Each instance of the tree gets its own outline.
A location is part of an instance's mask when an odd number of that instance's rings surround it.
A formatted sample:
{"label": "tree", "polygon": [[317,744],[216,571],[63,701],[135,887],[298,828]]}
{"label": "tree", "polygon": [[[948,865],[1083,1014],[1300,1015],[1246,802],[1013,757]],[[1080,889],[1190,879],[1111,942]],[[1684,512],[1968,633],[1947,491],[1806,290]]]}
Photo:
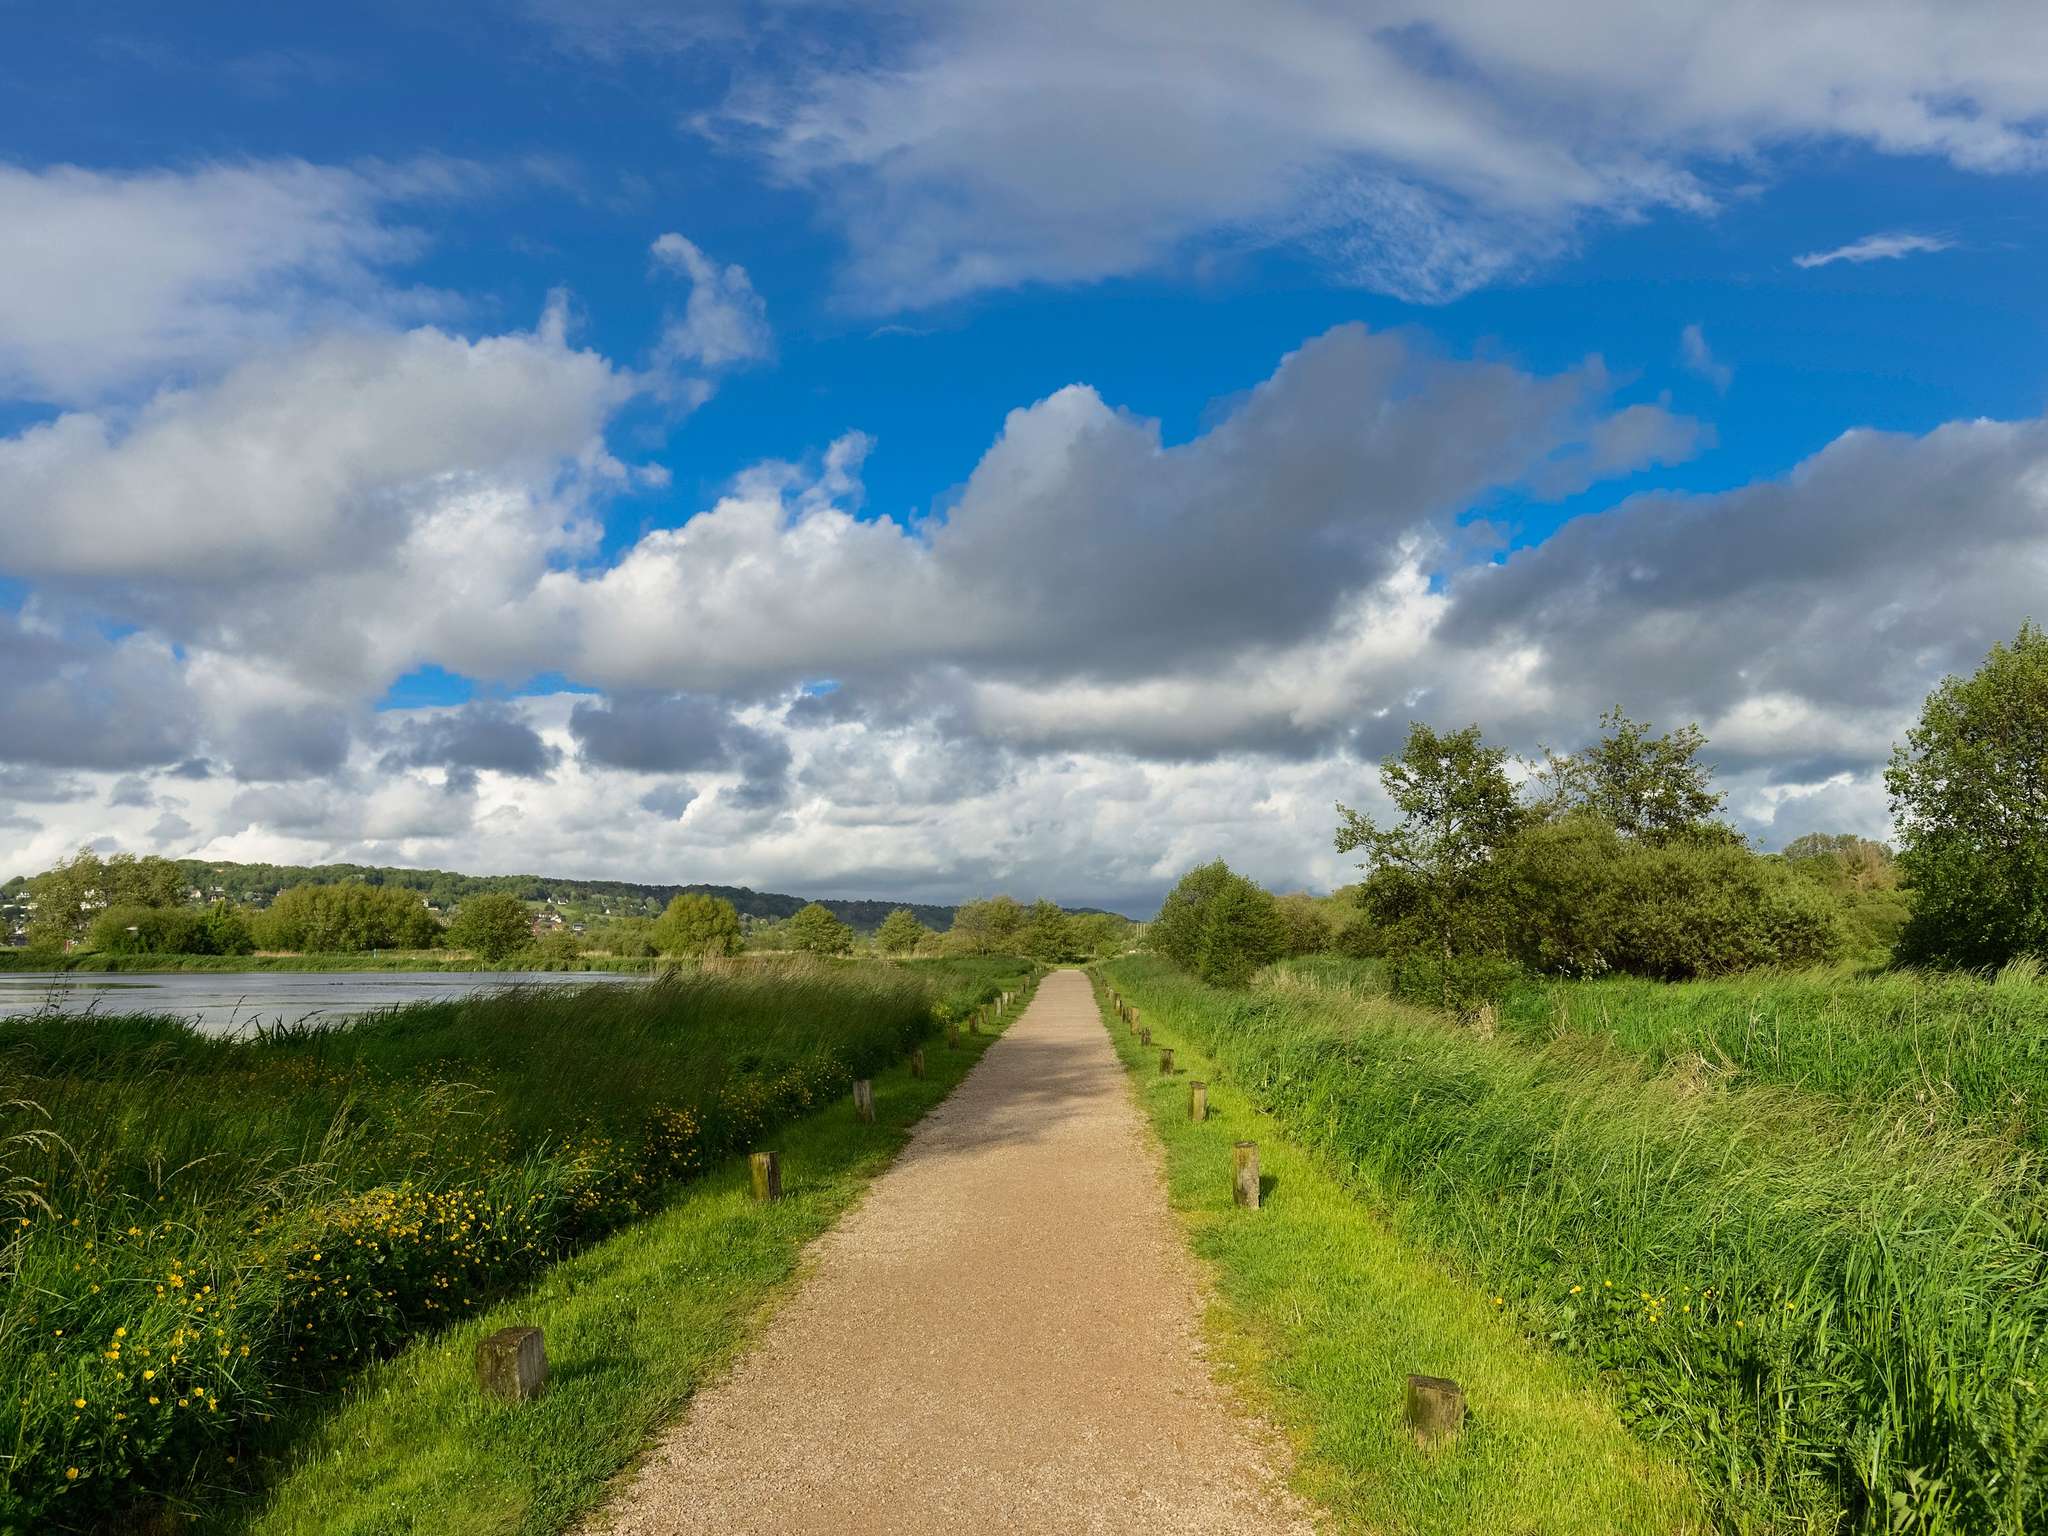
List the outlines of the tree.
{"label": "tree", "polygon": [[1006,894],[988,900],[964,903],[956,909],[950,933],[953,939],[953,947],[967,953],[983,954],[1006,952],[1025,921],[1024,907]]}
{"label": "tree", "polygon": [[1461,959],[1502,954],[1508,920],[1497,857],[1530,818],[1504,771],[1505,751],[1486,746],[1477,724],[1445,735],[1420,722],[1413,724],[1402,753],[1381,763],[1380,784],[1403,819],[1388,829],[1340,803],[1336,846],[1339,852],[1365,851],[1369,875],[1361,894],[1366,913],[1384,933],[1390,950],[1427,956],[1432,988],[1447,1007],[1465,1001],[1458,977]]}
{"label": "tree", "polygon": [[1148,932],[1148,941],[1175,964],[1215,986],[1240,987],[1259,969],[1285,952],[1286,928],[1272,897],[1255,883],[1231,870],[1220,858],[1186,873],[1166,898]]}
{"label": "tree", "polygon": [[786,924],[785,939],[790,948],[819,955],[835,955],[850,952],[853,942],[853,930],[820,903],[812,902],[793,914]]}
{"label": "tree", "polygon": [[532,939],[531,919],[528,907],[517,895],[502,890],[475,895],[462,903],[448,929],[448,941],[455,947],[468,950],[483,960],[494,963],[528,946]]}
{"label": "tree", "polygon": [[[1683,836],[1715,836],[1714,818],[1726,796],[1711,790],[1711,769],[1697,759],[1707,740],[1696,724],[1653,737],[1647,724],[1632,721],[1617,706],[1601,717],[1602,737],[1574,757],[1548,753],[1536,780],[1547,788],[1547,807],[1553,814],[1590,810],[1627,837],[1660,842]],[[1728,829],[1719,828],[1722,838],[1734,835]]]}
{"label": "tree", "polygon": [[907,908],[898,908],[891,911],[879,926],[875,936],[878,947],[886,954],[906,954],[914,952],[930,933]]}
{"label": "tree", "polygon": [[686,892],[674,896],[654,926],[651,938],[661,954],[697,957],[737,953],[743,946],[742,929],[733,903],[713,896]]}
{"label": "tree", "polygon": [[35,943],[58,944],[82,938],[102,910],[112,907],[165,908],[181,904],[185,884],[176,863],[153,855],[116,854],[104,861],[91,846],[81,846],[71,860],[59,864],[32,880],[29,891],[37,909],[30,933]]}
{"label": "tree", "polygon": [[1926,700],[1919,723],[1893,754],[1886,777],[1901,848],[1898,861],[1913,895],[1913,912],[1900,942],[1901,956],[1916,961],[1975,967],[1999,965],[2022,955],[2048,956],[2048,634],[2027,622],[2010,645],[1996,644],[1973,677],[1947,677]]}
{"label": "tree", "polygon": [[1051,965],[1081,958],[1072,925],[1066,913],[1055,903],[1041,898],[1029,909],[1025,921],[1014,935],[1013,946],[1016,953]]}
{"label": "tree", "polygon": [[1276,898],[1276,905],[1285,926],[1286,938],[1286,953],[1292,956],[1320,953],[1330,948],[1334,926],[1323,909],[1323,902],[1305,892],[1295,892]]}
{"label": "tree", "polygon": [[355,884],[307,884],[296,885],[280,892],[269,908],[255,915],[253,926],[256,940],[263,949],[320,953],[357,953],[371,950],[428,948],[440,942],[441,926],[416,893],[400,888]]}

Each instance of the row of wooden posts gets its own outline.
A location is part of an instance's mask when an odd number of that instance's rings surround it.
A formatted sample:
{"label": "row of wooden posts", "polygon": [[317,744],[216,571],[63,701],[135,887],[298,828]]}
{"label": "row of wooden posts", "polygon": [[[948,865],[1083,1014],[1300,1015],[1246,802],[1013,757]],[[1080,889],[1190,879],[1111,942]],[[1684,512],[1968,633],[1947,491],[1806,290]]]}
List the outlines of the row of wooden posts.
{"label": "row of wooden posts", "polygon": [[[1405,1407],[1410,1428],[1424,1445],[1454,1439],[1462,1429],[1466,1410],[1462,1391],[1454,1380],[1413,1373],[1407,1377]],[[1257,1142],[1240,1139],[1233,1144],[1233,1204],[1256,1211],[1262,1205]],[[1138,1009],[1113,988],[1109,990],[1113,1010],[1145,1047],[1152,1044],[1150,1027],[1142,1024]],[[1188,1117],[1201,1123],[1207,1120],[1207,1083],[1191,1079],[1188,1085]],[[1174,1072],[1173,1049],[1161,1046],[1158,1071],[1164,1077]]]}
{"label": "row of wooden posts", "polygon": [[[486,1394],[512,1403],[531,1399],[545,1388],[548,1370],[542,1329],[521,1326],[504,1328],[478,1342],[475,1368],[480,1389]],[[783,1191],[778,1151],[764,1150],[750,1153],[750,1180],[753,1199],[762,1202],[780,1201]],[[1017,994],[1004,990],[996,1001],[974,1009],[968,1017],[968,1033],[979,1036],[984,1022],[992,1026],[1009,1009]],[[855,1079],[851,1092],[856,1115],[862,1123],[874,1124],[876,1116],[872,1078]],[[911,1076],[921,1079],[926,1076],[925,1049],[916,1046],[909,1054]],[[959,1023],[948,1021],[948,1048],[959,1048]]]}

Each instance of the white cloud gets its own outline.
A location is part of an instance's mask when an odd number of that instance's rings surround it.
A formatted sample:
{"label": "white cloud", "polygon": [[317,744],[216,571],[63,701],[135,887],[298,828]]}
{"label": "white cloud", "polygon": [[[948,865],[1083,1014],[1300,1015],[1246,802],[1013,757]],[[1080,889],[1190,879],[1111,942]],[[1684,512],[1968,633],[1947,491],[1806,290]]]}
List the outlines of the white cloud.
{"label": "white cloud", "polygon": [[711,370],[765,359],[773,354],[773,337],[767,321],[765,303],[754,289],[744,268],[736,264],[719,265],[686,237],[672,231],[657,238],[650,250],[657,264],[687,278],[691,287],[683,314],[665,326],[659,350],[665,360],[689,362]]}
{"label": "white cloud", "polygon": [[986,289],[1032,282],[1084,282],[1176,263],[1200,248],[1298,244],[1324,257],[1337,276],[1420,302],[1440,302],[1568,248],[1585,219],[1715,207],[1718,176],[1753,176],[1781,147],[1825,139],[1941,159],[1974,172],[2034,172],[2048,161],[2048,13],[2030,0],[1988,0],[1964,16],[1940,0],[1816,0],[1796,10],[1691,0],[1648,8],[1629,0],[1587,0],[1536,8],[1494,0],[1289,0],[1181,5],[1170,28],[1144,0],[905,2],[874,46],[770,53],[801,61],[780,71],[754,63],[722,110],[695,119],[702,132],[758,150],[782,179],[820,191],[851,242],[848,292],[863,305],[909,309]]}
{"label": "white cloud", "polygon": [[1680,352],[1682,364],[1690,371],[1711,383],[1717,390],[1725,392],[1732,382],[1733,368],[1715,357],[1699,323],[1687,324],[1682,331]]}
{"label": "white cloud", "polygon": [[228,361],[288,339],[312,325],[413,318],[449,308],[446,296],[392,286],[387,270],[420,252],[424,237],[387,219],[395,202],[452,192],[465,177],[458,165],[349,169],[285,160],[118,174],[63,165],[37,170],[0,164],[0,395],[74,405],[172,377],[213,371]]}
{"label": "white cloud", "polygon": [[1939,252],[1953,248],[1955,242],[1945,237],[1905,232],[1869,235],[1848,244],[1828,250],[1802,254],[1794,258],[1795,265],[1806,270],[1844,261],[1859,264],[1880,260],[1898,259],[1915,254]]}

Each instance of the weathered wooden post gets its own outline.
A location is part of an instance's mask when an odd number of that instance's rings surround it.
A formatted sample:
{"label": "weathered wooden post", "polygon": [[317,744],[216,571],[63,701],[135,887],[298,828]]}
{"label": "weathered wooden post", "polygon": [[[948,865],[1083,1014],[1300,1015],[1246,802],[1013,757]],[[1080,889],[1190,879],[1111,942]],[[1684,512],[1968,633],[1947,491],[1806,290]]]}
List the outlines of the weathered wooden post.
{"label": "weathered wooden post", "polygon": [[1169,1048],[1162,1048],[1160,1055],[1159,1070],[1162,1075],[1171,1075],[1173,1071],[1173,1050]]}
{"label": "weathered wooden post", "polygon": [[980,1032],[980,1026],[981,1014],[979,1008],[970,1015],[969,1024],[969,1034],[978,1036]]}
{"label": "weathered wooden post", "polygon": [[1425,1445],[1453,1439],[1462,1431],[1466,1408],[1462,1390],[1453,1380],[1411,1373],[1407,1378],[1406,1409],[1409,1425],[1419,1441]]}
{"label": "weathered wooden post", "polygon": [[913,1078],[922,1079],[926,1076],[926,1065],[923,1047],[913,1048],[910,1054],[910,1067]]}
{"label": "weathered wooden post", "polygon": [[947,1045],[950,1050],[958,1050],[960,1045],[960,1034],[958,1022],[950,1019],[947,1024]]}
{"label": "weathered wooden post", "polygon": [[501,1329],[478,1342],[475,1359],[478,1384],[484,1393],[507,1402],[522,1402],[537,1396],[546,1385],[547,1371],[543,1334],[541,1328],[513,1326]]}
{"label": "weathered wooden post", "polygon": [[750,1165],[753,1199],[762,1202],[780,1201],[782,1194],[778,1152],[770,1150],[752,1153]]}
{"label": "weathered wooden post", "polygon": [[1190,1120],[1199,1122],[1206,1121],[1206,1083],[1199,1080],[1191,1080],[1189,1086],[1189,1099],[1188,1114]]}
{"label": "weathered wooden post", "polygon": [[872,1079],[856,1079],[853,1085],[853,1100],[857,1116],[864,1123],[874,1124],[875,1114]]}
{"label": "weathered wooden post", "polygon": [[1257,1146],[1256,1141],[1237,1141],[1233,1150],[1234,1176],[1233,1201],[1237,1205],[1256,1210],[1260,1205],[1260,1181]]}
{"label": "weathered wooden post", "polygon": [[1151,1033],[1149,1027],[1144,1027],[1139,1032],[1141,1045],[1150,1047],[1151,1042]]}

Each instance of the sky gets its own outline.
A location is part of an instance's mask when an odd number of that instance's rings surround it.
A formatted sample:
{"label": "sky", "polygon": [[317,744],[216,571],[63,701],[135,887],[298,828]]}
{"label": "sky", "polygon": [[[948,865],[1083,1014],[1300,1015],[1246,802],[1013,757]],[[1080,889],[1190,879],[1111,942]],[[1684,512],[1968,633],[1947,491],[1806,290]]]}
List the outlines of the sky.
{"label": "sky", "polygon": [[1007,891],[1146,914],[1181,871],[1219,855],[1275,888],[1329,889],[1357,876],[1332,846],[1336,802],[1381,810],[1375,767],[1416,721],[1464,726],[1520,754],[1584,745],[1605,709],[1705,731],[1730,819],[1766,850],[1810,831],[1889,832],[1882,766],[1932,686],[2048,611],[2048,9],[2030,1],[1475,0],[1221,3],[526,0],[428,7],[0,3],[0,878],[41,870],[76,847],[234,860],[365,862],[950,901]]}

